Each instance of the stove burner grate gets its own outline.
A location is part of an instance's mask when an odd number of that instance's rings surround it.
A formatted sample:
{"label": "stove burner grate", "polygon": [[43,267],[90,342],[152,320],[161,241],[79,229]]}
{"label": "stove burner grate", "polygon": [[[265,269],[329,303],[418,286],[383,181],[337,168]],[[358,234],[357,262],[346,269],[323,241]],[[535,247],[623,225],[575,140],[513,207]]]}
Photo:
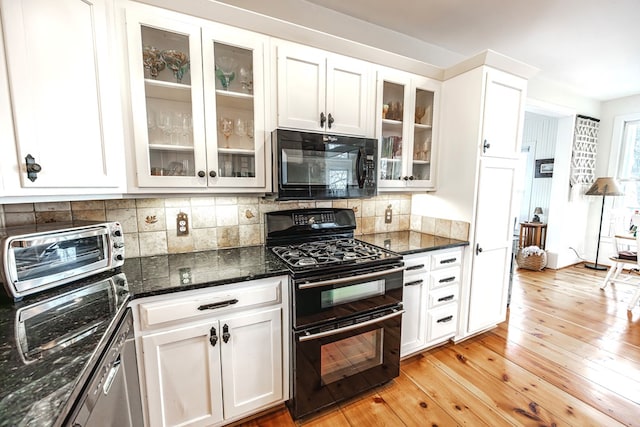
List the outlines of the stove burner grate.
{"label": "stove burner grate", "polygon": [[288,264],[295,268],[299,268],[313,266],[325,266],[338,265],[349,262],[355,262],[374,261],[385,257],[386,253],[385,251],[372,245],[352,239],[330,239],[324,240],[287,245],[288,246],[276,246],[272,248],[273,252]]}

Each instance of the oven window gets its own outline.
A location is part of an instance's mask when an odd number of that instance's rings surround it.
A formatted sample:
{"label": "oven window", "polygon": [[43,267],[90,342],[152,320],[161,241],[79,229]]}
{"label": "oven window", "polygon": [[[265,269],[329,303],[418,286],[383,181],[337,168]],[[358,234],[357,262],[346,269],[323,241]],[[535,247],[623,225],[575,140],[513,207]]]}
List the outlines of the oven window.
{"label": "oven window", "polygon": [[333,289],[329,289],[321,292],[321,308],[324,309],[346,303],[368,298],[374,296],[384,295],[385,291],[385,280],[378,280],[376,281],[356,284]]}
{"label": "oven window", "polygon": [[384,330],[380,328],[337,341],[326,344],[321,346],[321,364],[320,371],[322,384],[325,385],[338,381],[351,376],[383,364],[383,346]]}
{"label": "oven window", "polygon": [[22,282],[47,276],[53,276],[60,273],[104,261],[107,251],[105,247],[105,237],[101,235],[52,242],[44,238],[41,242],[35,241],[31,242],[17,241],[12,242],[12,250],[14,255],[18,280]]}

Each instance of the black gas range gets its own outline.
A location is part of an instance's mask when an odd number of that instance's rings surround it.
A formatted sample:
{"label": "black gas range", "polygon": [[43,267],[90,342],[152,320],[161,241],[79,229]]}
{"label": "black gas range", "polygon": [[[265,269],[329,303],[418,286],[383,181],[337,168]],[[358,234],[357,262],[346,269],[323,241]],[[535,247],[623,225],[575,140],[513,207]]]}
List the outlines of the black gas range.
{"label": "black gas range", "polygon": [[402,317],[403,264],[401,256],[388,250],[357,240],[354,236],[356,220],[353,210],[319,208],[270,212],[265,216],[266,242],[273,252],[288,265],[292,276],[291,298],[292,310],[291,397],[288,406],[294,418],[300,418],[390,380],[399,375],[401,321]]}

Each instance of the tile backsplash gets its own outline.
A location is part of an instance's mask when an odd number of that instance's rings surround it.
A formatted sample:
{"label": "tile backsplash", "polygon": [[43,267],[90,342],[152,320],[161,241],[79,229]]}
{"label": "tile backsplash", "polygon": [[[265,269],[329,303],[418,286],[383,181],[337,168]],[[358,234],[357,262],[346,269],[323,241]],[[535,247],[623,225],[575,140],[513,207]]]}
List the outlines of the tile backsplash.
{"label": "tile backsplash", "polygon": [[[308,201],[278,202],[258,197],[242,197],[214,196],[126,199],[14,204],[0,205],[0,225],[8,226],[37,223],[60,222],[74,220],[119,221],[123,226],[127,256],[132,257],[178,253],[264,244],[264,213],[277,210],[317,207],[353,208],[357,221],[356,235],[384,232],[412,230],[464,240],[468,239],[469,224],[458,221],[411,215],[411,194],[380,195],[370,199],[352,199],[328,201]],[[177,214],[187,214],[189,231],[187,235],[177,235]],[[391,209],[392,216],[391,223],[384,222],[387,209]]]}

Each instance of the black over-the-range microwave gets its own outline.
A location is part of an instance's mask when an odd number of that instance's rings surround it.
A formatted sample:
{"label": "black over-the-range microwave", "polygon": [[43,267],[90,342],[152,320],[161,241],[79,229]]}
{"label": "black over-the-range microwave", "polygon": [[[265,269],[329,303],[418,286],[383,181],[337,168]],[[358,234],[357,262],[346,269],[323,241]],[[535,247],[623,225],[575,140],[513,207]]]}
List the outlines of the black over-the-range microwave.
{"label": "black over-the-range microwave", "polygon": [[274,152],[274,176],[273,187],[277,200],[295,200],[359,198],[375,197],[377,190],[377,140],[368,138],[334,135],[293,130],[277,129],[272,133],[272,141]]}

